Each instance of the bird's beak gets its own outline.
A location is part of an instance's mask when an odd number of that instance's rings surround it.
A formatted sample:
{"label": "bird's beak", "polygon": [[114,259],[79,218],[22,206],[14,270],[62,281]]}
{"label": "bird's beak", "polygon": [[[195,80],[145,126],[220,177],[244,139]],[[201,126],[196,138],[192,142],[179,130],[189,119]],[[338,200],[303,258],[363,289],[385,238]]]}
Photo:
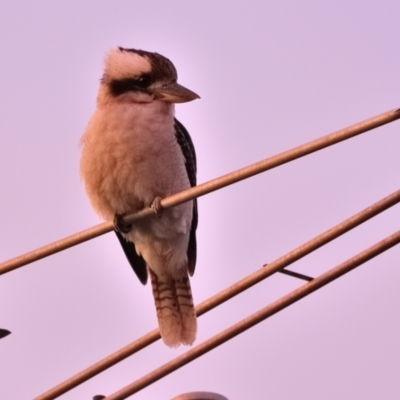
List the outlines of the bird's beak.
{"label": "bird's beak", "polygon": [[191,101],[200,98],[197,94],[175,82],[176,83],[170,83],[166,84],[161,87],[156,89],[154,92],[155,99],[167,102],[174,103],[182,103]]}

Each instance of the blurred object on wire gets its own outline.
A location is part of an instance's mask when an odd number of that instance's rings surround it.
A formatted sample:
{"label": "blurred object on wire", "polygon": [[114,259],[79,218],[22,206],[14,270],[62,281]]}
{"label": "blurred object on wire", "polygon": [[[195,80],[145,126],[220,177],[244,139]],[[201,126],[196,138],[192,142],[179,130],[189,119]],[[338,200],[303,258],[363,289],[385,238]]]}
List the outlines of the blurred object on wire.
{"label": "blurred object on wire", "polygon": [[10,333],[11,335],[11,332],[5,329],[0,329],[0,339],[1,339],[9,335]]}
{"label": "blurred object on wire", "polygon": [[228,400],[226,397],[216,393],[210,392],[192,392],[190,393],[182,394],[177,396],[170,400]]}

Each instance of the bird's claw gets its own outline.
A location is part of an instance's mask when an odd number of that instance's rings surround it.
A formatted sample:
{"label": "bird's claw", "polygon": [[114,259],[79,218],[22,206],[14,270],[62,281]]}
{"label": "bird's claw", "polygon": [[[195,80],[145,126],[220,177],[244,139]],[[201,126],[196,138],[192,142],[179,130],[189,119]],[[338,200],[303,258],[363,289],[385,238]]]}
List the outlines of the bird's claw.
{"label": "bird's claw", "polygon": [[132,226],[132,224],[124,221],[124,215],[122,214],[116,214],[114,218],[114,228],[121,233],[127,233],[131,230]]}
{"label": "bird's claw", "polygon": [[162,198],[158,196],[154,198],[154,199],[150,206],[150,207],[155,213],[158,218],[161,218],[162,216],[163,208],[161,204],[161,202]]}

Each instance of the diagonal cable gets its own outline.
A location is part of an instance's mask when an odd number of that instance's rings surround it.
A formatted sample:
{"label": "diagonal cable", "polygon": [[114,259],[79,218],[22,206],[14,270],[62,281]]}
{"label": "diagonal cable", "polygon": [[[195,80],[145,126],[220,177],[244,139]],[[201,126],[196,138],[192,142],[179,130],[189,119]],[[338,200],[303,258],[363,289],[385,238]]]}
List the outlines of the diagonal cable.
{"label": "diagonal cable", "polygon": [[[255,175],[299,158],[370,130],[396,120],[400,118],[400,109],[395,109],[366,120],[359,123],[322,137],[261,161],[176,194],[163,199],[160,204],[164,208],[169,208],[217,190]],[[11,271],[15,269],[99,236],[105,234],[113,229],[113,224],[110,222],[106,222],[67,237],[7,261],[0,264],[0,275]],[[140,218],[151,215],[153,212],[149,207],[135,214],[125,217],[126,223],[131,223]]]}
{"label": "diagonal cable", "polygon": [[181,355],[111,395],[106,397],[104,400],[122,400],[146,387],[201,356],[240,334],[266,319],[331,282],[394,246],[400,243],[400,230],[339,265],[331,269],[307,283],[253,314]]}
{"label": "diagonal cable", "polygon": [[[224,290],[203,302],[196,307],[196,314],[200,316],[253,286],[261,281],[328,243],[338,237],[389,208],[400,202],[400,190],[399,190],[370,206],[300,246],[269,264],[258,270]],[[159,330],[156,329],[152,331],[77,374],[37,397],[35,400],[50,400],[59,396],[91,378],[160,339]]]}

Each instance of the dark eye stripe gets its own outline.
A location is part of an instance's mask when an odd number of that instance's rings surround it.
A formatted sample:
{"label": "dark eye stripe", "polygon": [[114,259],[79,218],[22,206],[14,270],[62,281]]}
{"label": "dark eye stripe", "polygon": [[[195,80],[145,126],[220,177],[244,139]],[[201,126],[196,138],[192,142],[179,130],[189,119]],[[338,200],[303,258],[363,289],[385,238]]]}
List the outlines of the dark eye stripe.
{"label": "dark eye stripe", "polygon": [[115,96],[119,96],[130,91],[145,91],[150,86],[151,82],[151,77],[147,74],[145,74],[136,79],[132,78],[128,78],[116,80],[112,80],[109,84],[111,94]]}

